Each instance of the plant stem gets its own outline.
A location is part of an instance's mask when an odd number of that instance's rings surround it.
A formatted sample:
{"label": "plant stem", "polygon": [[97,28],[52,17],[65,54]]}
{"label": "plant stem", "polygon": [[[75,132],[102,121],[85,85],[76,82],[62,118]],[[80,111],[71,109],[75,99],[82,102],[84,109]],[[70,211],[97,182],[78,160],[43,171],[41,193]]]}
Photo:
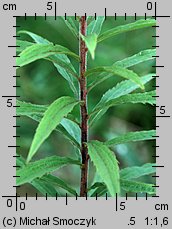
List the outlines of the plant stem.
{"label": "plant stem", "polygon": [[[80,105],[81,121],[81,151],[82,161],[81,176],[80,191],[80,195],[81,197],[86,196],[87,190],[87,186],[88,166],[88,161],[89,159],[87,146],[86,144],[88,140],[88,122],[87,103],[87,84],[85,74],[87,63],[87,49],[84,41],[80,38],[80,42],[79,40],[80,46],[80,80],[79,78],[80,84],[80,99],[84,102]],[[87,23],[84,15],[80,19],[80,33],[85,36],[86,35],[87,27]]]}

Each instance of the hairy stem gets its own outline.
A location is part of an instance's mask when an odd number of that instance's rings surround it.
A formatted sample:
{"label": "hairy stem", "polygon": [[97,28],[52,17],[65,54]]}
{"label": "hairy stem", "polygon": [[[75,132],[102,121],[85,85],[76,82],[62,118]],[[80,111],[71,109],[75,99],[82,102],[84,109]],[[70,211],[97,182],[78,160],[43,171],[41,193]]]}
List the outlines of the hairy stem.
{"label": "hairy stem", "polygon": [[[79,78],[80,84],[80,99],[84,102],[80,105],[81,121],[81,149],[82,161],[81,176],[80,191],[80,195],[81,197],[86,196],[87,190],[87,186],[88,166],[88,158],[89,160],[87,145],[86,145],[88,138],[88,122],[87,103],[87,86],[85,74],[87,63],[87,49],[84,41],[80,38],[80,42],[79,40],[80,46],[80,80]],[[84,15],[80,19],[80,33],[85,36],[86,34],[87,27],[87,23]]]}

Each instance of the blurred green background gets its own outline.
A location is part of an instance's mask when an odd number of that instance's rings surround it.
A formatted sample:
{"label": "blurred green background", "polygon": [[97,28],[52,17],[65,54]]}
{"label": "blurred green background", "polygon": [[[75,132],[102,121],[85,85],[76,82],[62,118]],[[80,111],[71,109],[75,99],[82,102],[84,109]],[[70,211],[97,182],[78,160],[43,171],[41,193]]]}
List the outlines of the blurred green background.
{"label": "blurred green background", "polygon": [[[21,100],[37,104],[49,104],[59,97],[66,95],[73,95],[67,82],[57,71],[53,64],[45,60],[39,60],[24,67],[18,70],[17,74],[22,76],[17,81],[17,85],[22,86],[17,90],[17,94],[21,96]],[[155,119],[151,116],[155,114],[155,110],[152,106],[137,104],[117,106],[109,109],[107,113],[97,122],[89,132],[90,139],[96,139],[102,141],[107,140],[119,134],[126,133],[130,131],[145,130],[154,129]],[[92,60],[88,54],[88,68],[104,65],[111,65],[116,61],[130,56],[146,49],[151,49],[155,44],[155,40],[151,35],[155,35],[155,31],[152,27],[132,32],[129,32],[116,36],[98,44],[96,51],[95,60]],[[69,30],[61,18],[54,19],[54,17],[47,17],[46,22],[44,17],[37,17],[36,22],[34,17],[27,17],[27,21],[23,16],[17,19],[17,25],[21,26],[18,30],[27,30],[35,33],[47,39],[55,44],[59,44],[68,48],[72,51],[78,53],[78,41]],[[122,144],[117,146],[113,149],[117,156],[120,168],[136,165],[141,165],[148,162],[153,162],[152,157],[155,153],[152,147],[153,141],[140,142],[127,144]],[[46,142],[43,144],[34,158],[36,160],[49,156],[56,155],[76,157],[76,150],[63,136],[56,132],[53,132]],[[18,153],[26,158],[30,146],[38,123],[26,117],[21,117],[17,122],[22,127],[18,129],[17,135],[22,135],[18,142],[21,147]],[[116,85],[116,83],[122,80],[120,77],[115,76],[110,78],[97,86],[89,93],[88,102],[89,112],[95,106],[105,92]],[[80,170],[74,166],[69,166],[59,170],[60,171],[55,174],[62,178],[78,190],[80,179]],[[126,24],[134,21],[134,17],[127,17],[126,21],[124,17],[117,17],[116,22],[114,17],[107,17],[107,20],[103,23],[102,32],[119,25]],[[131,68],[141,76],[145,75],[154,71],[152,67],[155,63],[151,60]],[[17,190],[20,195],[24,195],[27,192],[29,196],[33,196],[37,191],[30,185],[24,185]],[[96,175],[93,165],[90,163],[89,183],[99,179]],[[146,85],[146,91],[152,90],[152,85],[156,85],[153,81]],[[24,40],[33,41],[27,35],[21,34],[20,40]],[[73,112],[79,121],[79,106]],[[78,63],[71,60],[77,71],[79,71]],[[146,177],[144,181],[148,182],[152,182],[151,177]],[[60,190],[62,196],[64,195],[63,190]],[[75,25],[79,26],[77,20]]]}

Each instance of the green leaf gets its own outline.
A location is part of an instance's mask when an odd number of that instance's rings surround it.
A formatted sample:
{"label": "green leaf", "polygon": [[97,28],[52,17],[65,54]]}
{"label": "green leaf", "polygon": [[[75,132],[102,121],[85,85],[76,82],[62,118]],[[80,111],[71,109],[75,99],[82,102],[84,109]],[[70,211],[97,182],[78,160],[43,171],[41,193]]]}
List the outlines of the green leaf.
{"label": "green leaf", "polygon": [[93,19],[93,21],[91,21],[87,28],[87,34],[89,35],[94,33],[98,35],[100,34],[103,23],[105,19],[105,17],[103,16],[99,16],[95,19],[97,20]]}
{"label": "green leaf", "polygon": [[[105,103],[106,103],[121,96],[128,94],[132,92],[138,88],[138,85],[129,80],[126,80],[119,83],[114,87],[113,88],[108,90],[102,97],[100,101],[95,107],[92,113],[94,113],[94,110],[96,110],[98,106],[99,107],[103,107]],[[90,116],[89,124],[90,126],[94,123],[106,112],[108,108],[103,108],[105,109],[102,109],[98,112],[97,113],[95,112],[91,118]],[[141,77],[140,78],[142,84],[146,84],[148,82],[153,79],[152,74],[148,74],[148,75]]]}
{"label": "green leaf", "polygon": [[156,104],[156,100],[155,95],[156,97],[156,92],[155,90],[153,91],[141,93],[135,93],[122,96],[116,99],[110,101],[105,104],[105,106],[110,107],[116,105],[130,103],[138,103],[154,105]]}
{"label": "green leaf", "polygon": [[112,139],[105,142],[104,145],[105,143],[108,147],[113,145],[122,144],[130,142],[140,141],[147,140],[151,140],[156,139],[155,134],[156,136],[156,130],[148,130],[150,131],[145,131],[131,132],[124,134],[120,136],[118,136]]}
{"label": "green leaf", "polygon": [[154,194],[156,193],[156,189],[157,188],[153,187],[153,184],[141,183],[142,182],[130,181],[121,179],[120,181],[121,185],[121,188],[127,192],[142,193]]}
{"label": "green leaf", "polygon": [[[56,58],[54,57],[58,55],[55,55],[43,58],[45,59],[52,62],[55,66],[55,67],[59,66],[64,69],[65,69],[64,71],[60,70],[59,71],[60,73],[63,72],[64,78],[70,82],[70,85],[75,94],[77,94],[77,91],[75,87],[74,88],[74,83],[73,83],[71,78],[69,78],[66,71],[67,71],[71,74],[76,78],[78,77],[78,76],[75,70],[71,67],[69,63],[71,62],[68,61],[67,63],[66,58],[68,57],[64,58],[65,57],[61,54],[60,53],[61,59],[60,58]],[[17,48],[18,53],[19,52],[25,50],[26,48],[32,46],[30,45],[34,45],[35,44],[30,42],[18,40],[17,43],[20,47]],[[61,60],[64,59],[64,61]]]}
{"label": "green leaf", "polygon": [[[126,180],[124,179],[120,179],[120,185],[121,189],[125,190],[126,192],[141,193],[155,194],[156,193],[156,189],[153,187],[153,184],[149,184],[140,182]],[[97,196],[101,196],[107,193],[107,189],[105,185],[106,184],[99,182],[101,183],[95,183],[90,189],[90,190],[95,189],[91,196],[95,197],[97,193]]]}
{"label": "green leaf", "polygon": [[76,195],[76,191],[71,187],[64,181],[60,179],[59,178],[54,176],[50,174],[47,175],[42,177],[41,179],[54,187],[59,187],[70,193],[74,195]]}
{"label": "green leaf", "polygon": [[[69,60],[66,55],[60,54],[57,55],[55,55],[45,58],[45,59],[53,63],[56,68],[61,75],[68,81],[71,88],[74,93],[76,94],[77,89],[75,88],[75,84],[79,83],[78,82],[78,75],[73,67],[70,63]],[[59,56],[60,55],[60,57],[56,57]]]}
{"label": "green leaf", "polygon": [[48,137],[51,133],[61,121],[63,117],[67,115],[70,111],[71,112],[75,105],[78,104],[78,101],[77,101],[73,98],[66,96],[67,97],[62,97],[53,102],[48,108],[44,114],[44,115],[41,121],[38,126],[31,146],[29,152],[27,160],[27,162],[29,162],[41,145]]}
{"label": "green leaf", "polygon": [[[49,196],[56,196],[57,191],[54,188],[54,187],[49,184],[48,184],[40,179],[34,179],[31,183],[35,188],[45,196],[46,196],[46,194]],[[20,157],[17,157],[16,160],[16,165],[21,167],[21,168],[26,166],[24,158],[20,155]],[[18,153],[17,156],[19,156]]]}
{"label": "green leaf", "polygon": [[[80,128],[74,121],[64,118],[63,118],[60,123],[55,129],[57,131],[64,135],[73,145],[79,148],[80,148],[80,140],[81,132]],[[16,110],[16,114],[22,116],[26,116],[38,122],[40,122],[44,114],[48,107],[48,105],[39,105],[28,103],[21,101],[17,100],[16,103],[17,107]]]}
{"label": "green leaf", "polygon": [[[71,88],[71,89],[76,97],[77,98],[79,98],[78,91],[78,79],[77,81],[78,76],[75,69],[74,68],[69,59],[66,55],[62,54],[58,54],[50,56],[47,58],[46,59],[52,62],[58,71],[64,78],[66,80],[67,80]],[[36,43],[41,44],[51,44],[53,43],[38,35],[28,31],[20,31],[19,34],[26,34],[30,36]]]}
{"label": "green leaf", "polygon": [[51,55],[59,53],[60,54],[67,54],[79,60],[79,56],[72,52],[68,49],[64,47],[59,45],[47,44],[35,44],[31,46],[30,46],[24,50],[20,53],[20,57],[16,59],[16,64],[21,67],[26,65],[34,61],[51,56]]}
{"label": "green leaf", "polygon": [[87,36],[83,36],[81,33],[80,35],[82,39],[85,43],[87,47],[89,52],[90,52],[92,59],[96,58],[95,57],[95,51],[97,44],[97,35],[94,33]]}
{"label": "green leaf", "polygon": [[[98,197],[102,196],[107,193],[107,188],[104,183],[100,182],[97,182],[93,184],[88,190],[91,195],[90,196],[93,197],[98,196]],[[90,191],[93,190],[95,189],[95,191],[91,194]]]}
{"label": "green leaf", "polygon": [[105,184],[101,182],[96,182],[92,185],[90,185],[92,186],[88,188],[88,191],[95,189],[99,187],[105,187]]}
{"label": "green leaf", "polygon": [[104,185],[100,187],[97,187],[95,191],[91,194],[91,197],[97,197],[95,196],[100,197],[101,197],[107,193],[107,189],[105,185]]}
{"label": "green leaf", "polygon": [[46,39],[38,35],[28,31],[24,30],[20,31],[19,30],[18,34],[26,34],[30,36],[36,43],[41,44],[52,44],[54,43],[50,42]]}
{"label": "green leaf", "polygon": [[88,150],[90,157],[94,164],[98,173],[103,181],[106,185],[108,189],[111,196],[115,196],[120,190],[119,179],[119,172],[118,163],[116,158],[113,152],[106,146],[102,143],[97,141],[92,141],[87,144],[88,146]]}
{"label": "green leaf", "polygon": [[106,110],[110,107],[123,104],[134,103],[132,104],[138,103],[154,105],[156,104],[156,98],[154,96],[156,95],[156,91],[149,91],[151,92],[140,93],[136,93],[125,95],[115,99],[108,101],[110,102],[105,103],[101,106],[96,108],[90,115],[91,116],[93,115],[91,114],[98,113],[96,112],[100,111],[105,108]]}
{"label": "green leaf", "polygon": [[129,180],[132,179],[138,178],[142,176],[149,175],[156,172],[156,168],[154,166],[157,164],[153,163],[147,163],[142,166],[134,166],[125,168],[121,170],[120,171],[120,175],[121,179]]}
{"label": "green leaf", "polygon": [[[113,65],[121,67],[126,68],[130,67],[148,60],[155,59],[156,53],[156,49],[148,49],[150,50],[146,50],[139,52],[139,53],[132,56],[116,62]],[[90,77],[88,77],[88,91],[92,90],[95,86],[99,84],[105,80],[113,76],[113,73],[100,73],[100,75],[90,75]]]}
{"label": "green leaf", "polygon": [[36,178],[39,178],[46,174],[54,171],[64,166],[69,164],[80,165],[80,162],[72,159],[70,158],[65,157],[51,156],[53,157],[48,157],[44,159],[27,164],[26,166],[18,170],[17,170],[16,174],[20,177],[17,177],[16,182],[17,185],[21,185],[26,183],[30,183],[32,181]]}
{"label": "green leaf", "polygon": [[94,74],[94,75],[98,74],[97,75],[101,76],[101,73],[112,73],[113,75],[117,75],[127,79],[129,79],[133,82],[139,85],[141,89],[144,89],[144,85],[143,85],[139,76],[134,72],[130,70],[113,65],[114,66],[110,66],[98,67],[88,70],[85,75],[88,77],[89,77],[89,76]]}
{"label": "green leaf", "polygon": [[125,32],[132,31],[145,28],[150,27],[156,25],[156,20],[152,19],[148,19],[146,20],[142,19],[140,20],[139,20],[135,22],[129,24],[118,26],[107,31],[101,34],[98,38],[98,42],[104,41],[105,40],[109,38]]}
{"label": "green leaf", "polygon": [[16,40],[16,46],[20,46],[18,47],[16,47],[16,52],[21,52],[25,49],[33,45],[34,45],[34,43],[26,41],[20,40]]}
{"label": "green leaf", "polygon": [[78,38],[79,37],[78,30],[73,20],[73,17],[69,16],[68,16],[66,20],[64,16],[61,16],[61,18],[70,30],[74,36]]}
{"label": "green leaf", "polygon": [[145,50],[140,52],[139,53],[132,56],[116,62],[115,61],[114,65],[125,68],[127,68],[138,64],[152,59],[155,59],[156,53],[156,49],[147,49],[149,50]]}
{"label": "green leaf", "polygon": [[[126,80],[119,83],[114,87],[110,89],[106,92],[105,93],[102,97],[100,101],[97,105],[98,106],[100,106],[105,103],[113,99],[115,99],[127,94],[128,94],[139,88],[138,85],[129,80]],[[145,84],[151,80],[153,79],[152,74],[148,74],[148,75],[141,77],[140,78],[142,84]]]}
{"label": "green leaf", "polygon": [[39,114],[43,115],[47,109],[48,107],[48,105],[38,105],[22,101],[18,100],[16,100],[17,109],[16,110],[17,115],[22,115],[29,116],[35,114]]}
{"label": "green leaf", "polygon": [[79,126],[74,122],[68,119],[65,118],[64,117],[60,123],[63,128],[65,128],[65,129],[70,135],[71,136],[75,139],[75,140],[80,146],[81,136],[81,130]]}
{"label": "green leaf", "polygon": [[53,197],[57,197],[55,196],[59,194],[58,193],[54,187],[50,184],[46,182],[41,179],[34,179],[31,183],[33,187],[34,187],[41,193],[45,196],[48,195],[46,196]]}
{"label": "green leaf", "polygon": [[24,167],[25,166],[25,162],[24,158],[20,155],[16,153],[16,157],[17,155],[16,160],[16,164],[17,166]]}
{"label": "green leaf", "polygon": [[[81,131],[78,125],[74,122],[68,119],[63,118],[61,122],[60,123],[60,124],[55,130],[63,134],[65,138],[67,138],[73,145],[79,149],[80,149],[80,141],[78,136],[80,136],[81,132]],[[69,128],[73,128],[72,127],[79,132],[77,132],[77,133],[73,131]],[[66,120],[65,121],[65,122],[62,121]]]}
{"label": "green leaf", "polygon": [[[74,195],[76,194],[76,191],[73,189],[67,184],[62,180],[50,174],[46,175],[42,176],[44,177],[33,179],[30,183],[45,196],[46,196],[46,192],[48,196],[56,196],[56,192],[58,196],[58,194],[57,189],[56,191],[55,187],[59,187],[62,188],[70,193]],[[16,160],[16,165],[21,167],[25,167],[26,166],[24,158],[20,155],[20,157],[17,157]],[[19,156],[18,153],[17,156]]]}
{"label": "green leaf", "polygon": [[89,25],[93,20],[95,20],[95,17],[93,16],[87,16],[87,30]]}

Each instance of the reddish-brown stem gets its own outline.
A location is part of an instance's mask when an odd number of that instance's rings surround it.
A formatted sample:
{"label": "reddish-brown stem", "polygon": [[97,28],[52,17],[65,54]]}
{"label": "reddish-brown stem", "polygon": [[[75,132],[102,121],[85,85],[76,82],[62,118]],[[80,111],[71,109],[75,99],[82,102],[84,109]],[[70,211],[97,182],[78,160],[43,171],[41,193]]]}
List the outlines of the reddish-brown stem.
{"label": "reddish-brown stem", "polygon": [[[80,38],[80,86],[80,97],[81,101],[83,101],[80,106],[81,120],[81,151],[82,161],[81,176],[80,191],[80,195],[81,197],[86,196],[87,190],[87,186],[88,166],[88,158],[89,160],[87,145],[86,145],[88,138],[88,122],[87,103],[87,87],[85,73],[87,65],[87,49],[84,41]],[[87,27],[87,23],[85,19],[85,15],[80,18],[80,33],[85,36],[86,34]]]}

